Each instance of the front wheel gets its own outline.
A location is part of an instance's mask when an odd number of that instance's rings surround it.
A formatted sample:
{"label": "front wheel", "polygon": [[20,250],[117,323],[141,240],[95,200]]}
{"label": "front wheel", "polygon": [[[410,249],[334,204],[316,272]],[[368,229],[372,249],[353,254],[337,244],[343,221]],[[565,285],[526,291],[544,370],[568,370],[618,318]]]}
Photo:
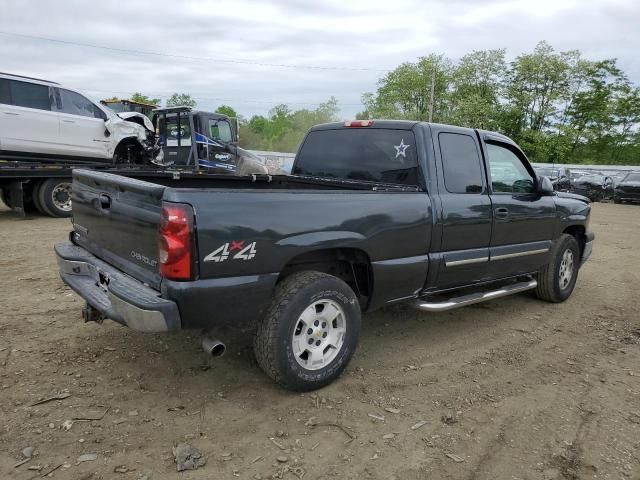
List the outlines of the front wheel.
{"label": "front wheel", "polygon": [[541,299],[551,302],[557,303],[565,301],[572,293],[576,282],[580,264],[580,249],[577,241],[574,236],[567,234],[562,234],[555,243],[551,252],[551,261],[539,272],[537,277],[538,285],[535,291],[536,296]]}
{"label": "front wheel", "polygon": [[333,276],[315,271],[305,271],[290,275],[278,285],[272,302],[264,318],[259,322],[254,341],[254,352],[259,365],[268,376],[285,388],[296,391],[311,391],[329,384],[342,373],[355,351],[360,333],[361,315],[359,303],[352,289],[343,281]]}

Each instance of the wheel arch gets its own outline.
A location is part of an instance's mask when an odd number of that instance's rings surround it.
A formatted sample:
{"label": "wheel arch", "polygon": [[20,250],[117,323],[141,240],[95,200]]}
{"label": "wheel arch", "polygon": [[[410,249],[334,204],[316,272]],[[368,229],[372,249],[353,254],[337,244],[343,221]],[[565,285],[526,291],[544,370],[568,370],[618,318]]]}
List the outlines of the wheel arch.
{"label": "wheel arch", "polygon": [[575,238],[578,243],[580,250],[580,256],[582,257],[584,250],[586,242],[586,227],[583,225],[570,225],[565,228],[562,233],[571,235]]}
{"label": "wheel arch", "polygon": [[373,291],[373,274],[369,255],[363,249],[351,247],[332,247],[328,248],[320,248],[302,253],[290,258],[281,270],[277,280],[277,284],[295,272],[307,270],[319,271],[338,277],[350,286],[357,296],[363,308],[364,308]]}

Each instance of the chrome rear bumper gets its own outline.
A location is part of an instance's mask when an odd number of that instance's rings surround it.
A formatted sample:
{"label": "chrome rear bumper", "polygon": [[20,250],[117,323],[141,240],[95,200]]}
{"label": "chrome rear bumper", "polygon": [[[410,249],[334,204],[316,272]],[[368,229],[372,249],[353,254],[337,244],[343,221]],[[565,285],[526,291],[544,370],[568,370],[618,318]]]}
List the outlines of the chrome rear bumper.
{"label": "chrome rear bumper", "polygon": [[55,248],[61,279],[92,307],[105,317],[139,331],[148,332],[161,332],[180,329],[181,323],[178,308],[175,302],[162,298],[160,293],[94,256],[84,249],[69,242],[56,244]]}

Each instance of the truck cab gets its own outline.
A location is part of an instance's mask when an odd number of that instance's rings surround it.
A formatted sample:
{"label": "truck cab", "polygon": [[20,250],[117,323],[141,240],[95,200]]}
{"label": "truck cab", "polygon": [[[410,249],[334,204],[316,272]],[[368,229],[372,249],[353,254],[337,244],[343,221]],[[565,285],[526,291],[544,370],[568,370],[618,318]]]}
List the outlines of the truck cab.
{"label": "truck cab", "polygon": [[224,114],[195,110],[187,106],[153,109],[152,120],[158,139],[158,143],[163,153],[159,162],[164,165],[181,166],[190,166],[213,173],[227,173],[241,175],[268,173],[260,158],[238,146],[239,136],[237,122]]}

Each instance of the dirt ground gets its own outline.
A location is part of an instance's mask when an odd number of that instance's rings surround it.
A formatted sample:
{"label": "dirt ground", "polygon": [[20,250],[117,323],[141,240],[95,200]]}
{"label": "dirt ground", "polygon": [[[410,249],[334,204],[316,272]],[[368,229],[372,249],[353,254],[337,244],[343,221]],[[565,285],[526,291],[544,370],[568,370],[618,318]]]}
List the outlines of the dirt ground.
{"label": "dirt ground", "polygon": [[[546,304],[524,294],[441,314],[423,314],[402,305],[364,316],[361,344],[345,374],[334,384],[314,394],[294,394],[279,389],[254,365],[248,335],[230,331],[218,333],[228,344],[228,354],[219,359],[208,359],[200,348],[197,332],[145,334],[128,330],[108,321],[102,325],[82,323],[80,299],[60,282],[52,250],[53,243],[64,240],[70,227],[69,220],[38,217],[21,218],[0,207],[0,301],[0,478],[30,479],[48,476],[63,479],[359,479],[640,479],[640,323],[638,312],[640,273],[640,206],[596,204],[591,225],[597,236],[593,257],[582,270],[574,294],[565,304]],[[207,465],[193,471],[177,473],[171,447],[183,441],[202,451]],[[35,449],[31,459],[20,465],[26,446]],[[40,400],[69,394],[66,398],[33,405]]]}

